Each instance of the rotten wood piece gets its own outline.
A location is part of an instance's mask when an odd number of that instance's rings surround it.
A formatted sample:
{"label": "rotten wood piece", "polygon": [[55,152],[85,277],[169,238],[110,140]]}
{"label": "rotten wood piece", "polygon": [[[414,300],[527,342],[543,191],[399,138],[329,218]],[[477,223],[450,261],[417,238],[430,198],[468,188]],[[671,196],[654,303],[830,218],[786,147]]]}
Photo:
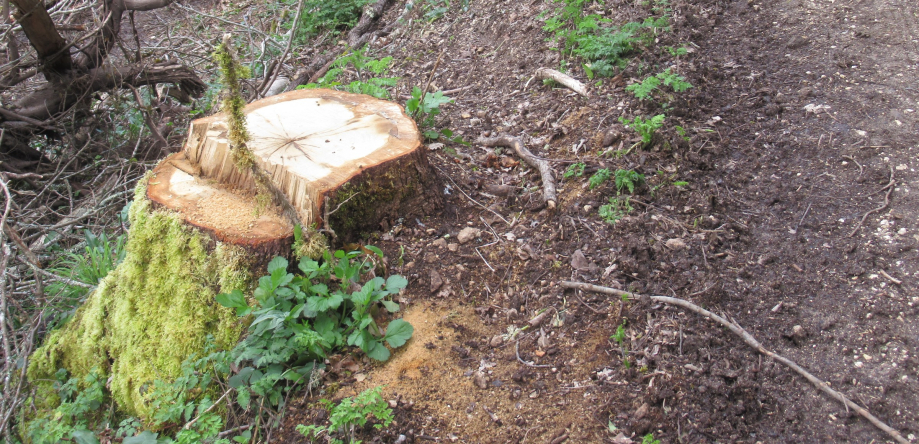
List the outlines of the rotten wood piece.
{"label": "rotten wood piece", "polygon": [[536,70],[535,75],[537,79],[550,79],[564,86],[585,97],[589,97],[589,93],[585,85],[573,78],[565,74],[555,70],[547,68],[540,68]]}
{"label": "rotten wood piece", "polygon": [[536,156],[530,152],[519,138],[506,135],[502,135],[494,138],[479,138],[475,143],[490,147],[502,146],[512,148],[527,164],[539,170],[543,185],[543,194],[545,203],[550,210],[555,210],[557,203],[557,197],[556,186],[554,176],[549,162]]}

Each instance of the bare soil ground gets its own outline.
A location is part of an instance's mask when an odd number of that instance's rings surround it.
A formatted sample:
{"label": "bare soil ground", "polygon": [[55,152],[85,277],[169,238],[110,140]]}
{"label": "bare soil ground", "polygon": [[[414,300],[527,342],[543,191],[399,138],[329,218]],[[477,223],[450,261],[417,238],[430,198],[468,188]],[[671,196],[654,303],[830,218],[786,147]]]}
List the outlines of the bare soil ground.
{"label": "bare soil ground", "polygon": [[[453,129],[469,142],[482,135],[519,135],[537,155],[553,160],[560,186],[558,210],[533,210],[542,186],[537,172],[506,151],[451,144],[428,152],[443,181],[446,209],[423,220],[395,221],[366,241],[386,249],[392,270],[410,277],[407,318],[416,326],[414,339],[383,367],[343,356],[331,366],[325,382],[339,390],[306,395],[290,405],[280,442],[303,442],[293,426],[325,419],[317,399],[345,397],[381,383],[395,406],[396,422],[383,432],[367,428],[362,435],[370,442],[636,442],[649,433],[664,442],[885,442],[888,437],[781,365],[756,353],[725,329],[684,310],[562,289],[559,280],[577,280],[644,293],[681,297],[731,317],[769,347],[810,370],[912,440],[919,434],[919,257],[919,173],[919,72],[919,6],[910,0],[678,0],[671,2],[673,32],[664,34],[619,76],[596,87],[576,65],[569,72],[590,86],[590,99],[530,79],[538,67],[558,68],[560,55],[549,48],[539,14],[556,6],[548,2],[472,1],[464,12],[457,1],[441,20],[426,21],[419,1],[390,36],[370,43],[376,56],[394,56],[398,101],[404,101],[412,86],[423,86],[441,53],[432,89],[457,90],[437,126]],[[620,158],[603,154],[620,143],[610,133],[623,132],[627,148],[633,134],[617,123],[618,117],[658,114],[660,105],[638,102],[623,86],[670,65],[695,86],[675,100],[653,150],[636,150]],[[596,211],[616,189],[610,184],[590,190],[584,178],[561,180],[570,160],[586,162],[588,175],[599,168],[634,169],[649,178],[633,199],[634,211],[612,226],[600,220]],[[648,16],[640,2],[608,1],[601,11],[619,23]],[[661,49],[686,43],[692,52],[675,60]],[[507,328],[521,328],[543,311],[546,320],[512,337]],[[406,9],[398,1],[381,20],[388,24]],[[480,230],[470,241],[459,243],[456,236],[467,226]],[[511,196],[496,196],[492,184],[517,187]],[[610,338],[625,321],[623,348]],[[675,131],[676,124],[688,130],[688,142]],[[690,182],[685,188],[667,185],[674,180]]]}

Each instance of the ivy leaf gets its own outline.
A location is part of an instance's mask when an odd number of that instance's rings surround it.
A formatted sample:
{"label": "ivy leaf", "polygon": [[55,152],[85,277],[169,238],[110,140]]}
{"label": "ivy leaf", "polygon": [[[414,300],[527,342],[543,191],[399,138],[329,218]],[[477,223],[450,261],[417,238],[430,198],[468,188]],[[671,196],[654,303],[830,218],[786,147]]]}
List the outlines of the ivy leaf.
{"label": "ivy leaf", "polygon": [[401,347],[412,336],[414,329],[410,323],[401,319],[391,321],[387,328],[385,339],[389,345],[395,348]]}

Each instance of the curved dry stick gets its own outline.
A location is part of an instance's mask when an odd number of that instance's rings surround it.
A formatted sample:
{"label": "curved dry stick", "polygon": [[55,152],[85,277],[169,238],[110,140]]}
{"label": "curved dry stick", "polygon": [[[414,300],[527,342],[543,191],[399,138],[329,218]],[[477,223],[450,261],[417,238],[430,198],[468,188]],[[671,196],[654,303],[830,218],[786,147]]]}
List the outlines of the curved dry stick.
{"label": "curved dry stick", "polygon": [[735,322],[728,320],[686,300],[667,296],[644,296],[620,290],[580,282],[566,281],[559,282],[562,287],[596,292],[634,299],[638,299],[646,297],[653,301],[679,306],[713,320],[732,331],[750,346],[762,354],[772,358],[784,364],[809,381],[820,390],[843,403],[846,407],[854,410],[877,427],[901,444],[910,444],[907,440],[898,432],[880,420],[865,409],[850,400],[841,393],[831,388],[825,383],[792,361],[767,349],[744,329]]}
{"label": "curved dry stick", "polygon": [[511,147],[526,163],[540,171],[542,181],[544,188],[543,192],[546,205],[551,210],[556,209],[557,200],[556,187],[552,169],[547,161],[536,156],[526,148],[522,141],[518,138],[507,135],[502,135],[494,138],[479,138],[475,143],[490,147],[500,146]]}
{"label": "curved dry stick", "polygon": [[589,93],[584,84],[565,74],[555,70],[547,68],[538,68],[535,74],[536,78],[541,79],[550,79],[564,86],[585,97],[589,97]]}
{"label": "curved dry stick", "polygon": [[886,188],[885,200],[884,204],[865,213],[859,222],[847,236],[848,237],[853,237],[862,226],[866,220],[871,214],[884,210],[890,204],[890,196],[896,183],[894,177],[894,170],[892,166],[888,165],[890,169],[890,178],[888,184],[879,191],[884,191]]}

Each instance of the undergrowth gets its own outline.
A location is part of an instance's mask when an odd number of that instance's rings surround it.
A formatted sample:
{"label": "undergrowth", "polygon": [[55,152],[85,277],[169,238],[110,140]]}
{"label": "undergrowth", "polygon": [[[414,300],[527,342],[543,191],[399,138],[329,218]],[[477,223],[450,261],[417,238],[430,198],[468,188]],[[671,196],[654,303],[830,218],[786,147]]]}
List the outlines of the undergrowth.
{"label": "undergrowth", "polygon": [[[314,83],[300,86],[296,89],[330,88],[353,93],[365,94],[382,99],[390,99],[390,94],[388,88],[394,87],[398,83],[399,77],[385,77],[393,60],[392,56],[377,60],[365,55],[366,48],[361,48],[350,52],[334,61],[329,70]],[[349,67],[353,69],[356,79],[346,84],[342,82],[343,78],[350,72]]]}

